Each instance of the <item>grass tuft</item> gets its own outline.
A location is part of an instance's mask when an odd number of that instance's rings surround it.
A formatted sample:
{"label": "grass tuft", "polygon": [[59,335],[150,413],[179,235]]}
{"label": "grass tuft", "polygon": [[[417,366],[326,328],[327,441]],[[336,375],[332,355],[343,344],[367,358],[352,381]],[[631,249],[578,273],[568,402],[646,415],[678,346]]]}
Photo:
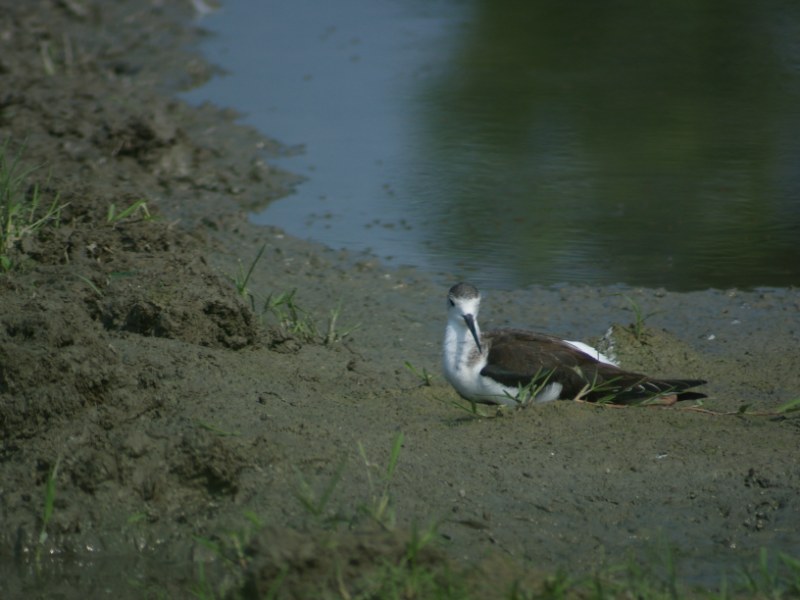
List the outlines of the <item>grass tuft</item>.
{"label": "grass tuft", "polygon": [[422,386],[430,387],[432,384],[432,374],[430,374],[424,366],[420,372],[410,361],[404,361],[404,365],[408,371],[412,373],[421,383]]}
{"label": "grass tuft", "polygon": [[554,371],[540,368],[533,377],[530,382],[525,385],[518,385],[517,393],[514,396],[508,395],[516,404],[516,408],[520,409],[528,406],[536,402],[536,398],[548,385]]}
{"label": "grass tuft", "polygon": [[[285,336],[299,339],[304,342],[332,345],[344,339],[361,325],[358,324],[347,329],[338,328],[339,318],[342,311],[341,301],[329,313],[328,324],[323,335],[309,312],[298,305],[295,299],[297,289],[288,292],[270,293],[263,302],[259,316],[260,322],[271,321],[276,323],[278,331]],[[248,301],[254,313],[258,313],[256,306],[256,297],[250,290],[249,285],[256,266],[262,258],[266,248],[266,241],[260,248],[246,269],[240,259],[238,271],[232,278],[235,288],[242,298]]]}
{"label": "grass tuft", "polygon": [[38,168],[22,169],[20,165],[22,148],[11,158],[9,148],[10,138],[7,138],[0,149],[0,269],[8,271],[15,267],[10,252],[21,239],[34,234],[47,225],[60,226],[61,210],[67,205],[59,203],[58,193],[49,204],[45,203],[41,189],[38,183],[31,182],[31,176]]}
{"label": "grass tuft", "polygon": [[277,322],[278,329],[283,333],[310,342],[320,339],[319,331],[309,313],[300,307],[295,301],[296,289],[290,291],[277,294],[270,294],[265,300],[263,313],[274,318]]}
{"label": "grass tuft", "polygon": [[103,293],[101,291],[90,279],[79,274],[76,274],[76,277],[82,281],[99,297],[103,297]]}
{"label": "grass tuft", "polygon": [[[245,525],[241,528],[213,538],[194,536],[194,540],[218,560],[224,573],[216,573],[212,576],[206,572],[206,564],[202,561],[198,561],[195,581],[188,592],[196,598],[209,599],[232,597],[240,597],[233,592],[242,586],[252,557],[248,555],[247,548],[253,539],[265,526],[261,519],[252,511],[244,511]],[[275,598],[286,571],[282,571],[273,584],[274,592],[270,592],[265,598]]]}
{"label": "grass tuft", "polygon": [[[368,486],[370,491],[370,500],[364,507],[364,512],[373,520],[384,528],[390,530],[394,528],[396,520],[395,512],[391,504],[391,498],[389,490],[399,458],[404,438],[403,432],[398,432],[394,439],[388,462],[384,470],[378,464],[370,462],[362,443],[358,442],[359,453],[364,461],[367,471]],[[377,472],[377,483],[373,476],[373,472]]]}
{"label": "grass tuft", "polygon": [[310,515],[316,520],[323,524],[328,524],[332,520],[325,517],[328,505],[332,495],[342,478],[346,464],[346,460],[342,458],[334,474],[319,493],[315,490],[312,487],[299,471],[297,472],[299,483],[294,493],[296,498]]}
{"label": "grass tuft", "polygon": [[359,323],[347,329],[337,330],[337,325],[338,319],[341,313],[341,300],[335,308],[330,310],[329,317],[329,321],[327,331],[323,341],[324,345],[331,345],[349,336],[352,332],[360,327]]}
{"label": "grass tuft", "polygon": [[255,267],[261,258],[266,248],[266,241],[261,247],[246,272],[240,259],[239,264],[239,269],[238,273],[234,278],[234,284],[240,296],[244,299],[249,299],[252,307],[254,310],[254,297],[250,293],[248,287],[249,282]]}
{"label": "grass tuft", "polygon": [[146,201],[142,199],[135,202],[126,208],[119,212],[117,212],[116,205],[112,203],[109,205],[106,219],[108,224],[115,225],[123,220],[134,216],[137,212],[142,214],[142,220],[150,220],[153,218],[147,206]]}
{"label": "grass tuft", "polygon": [[49,474],[46,482],[42,516],[41,518],[42,522],[35,555],[35,560],[37,571],[41,571],[41,554],[43,547],[49,536],[47,529],[53,515],[55,506],[56,490],[58,471],[60,464],[61,457],[59,456]]}
{"label": "grass tuft", "polygon": [[645,321],[652,316],[658,313],[660,311],[655,311],[645,314],[642,308],[634,299],[629,296],[624,294],[619,294],[628,302],[629,306],[628,309],[632,311],[634,315],[634,322],[630,324],[628,328],[633,334],[635,339],[640,343],[644,343],[645,333]]}

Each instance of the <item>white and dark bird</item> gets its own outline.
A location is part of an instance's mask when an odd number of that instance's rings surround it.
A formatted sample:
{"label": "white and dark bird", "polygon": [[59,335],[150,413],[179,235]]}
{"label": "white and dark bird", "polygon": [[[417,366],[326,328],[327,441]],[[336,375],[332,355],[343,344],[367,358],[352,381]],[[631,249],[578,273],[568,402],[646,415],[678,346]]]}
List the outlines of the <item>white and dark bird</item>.
{"label": "white and dark bird", "polygon": [[704,398],[705,394],[687,390],[707,382],[700,379],[660,379],[622,369],[606,356],[584,343],[564,340],[545,334],[518,329],[498,329],[482,333],[477,320],[481,299],[479,291],[468,283],[458,283],[450,289],[447,297],[448,315],[444,341],[444,372],[447,379],[460,395],[473,402],[516,406],[523,402],[547,402],[559,399],[577,399],[625,404],[649,403],[670,404],[678,400]]}

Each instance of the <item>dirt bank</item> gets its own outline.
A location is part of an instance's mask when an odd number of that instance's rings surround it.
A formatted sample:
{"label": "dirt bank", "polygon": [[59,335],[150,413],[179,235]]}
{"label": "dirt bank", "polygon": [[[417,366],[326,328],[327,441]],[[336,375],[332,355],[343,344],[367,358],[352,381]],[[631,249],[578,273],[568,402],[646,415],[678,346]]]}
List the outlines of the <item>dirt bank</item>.
{"label": "dirt bank", "polygon": [[[571,287],[485,294],[483,324],[529,326],[577,339],[599,338],[615,322],[611,340],[624,366],[661,375],[706,378],[707,410],[607,408],[564,402],[495,417],[470,414],[439,375],[439,348],[444,325],[444,293],[456,277],[385,268],[369,257],[347,255],[248,224],[243,210],[284,194],[295,179],[268,164],[281,146],[241,127],[222,109],[192,109],[170,98],[171,89],[206,78],[211,70],[187,50],[199,36],[188,12],[143,2],[40,1],[7,6],[0,16],[0,141],[8,141],[7,162],[20,153],[24,195],[40,194],[43,207],[59,207],[57,218],[15,241],[5,254],[10,269],[0,276],[0,516],[0,579],[4,597],[45,597],[56,588],[66,597],[184,597],[191,594],[301,597],[426,596],[436,590],[461,598],[468,587],[479,597],[509,597],[514,584],[537,590],[560,568],[576,575],[643,558],[656,585],[675,562],[680,580],[716,586],[721,576],[752,562],[761,547],[800,556],[800,418],[776,410],[800,395],[800,294],[796,289],[675,294],[656,290]],[[637,336],[626,326],[635,320],[627,295],[647,316]],[[243,276],[264,248],[246,284]]]}

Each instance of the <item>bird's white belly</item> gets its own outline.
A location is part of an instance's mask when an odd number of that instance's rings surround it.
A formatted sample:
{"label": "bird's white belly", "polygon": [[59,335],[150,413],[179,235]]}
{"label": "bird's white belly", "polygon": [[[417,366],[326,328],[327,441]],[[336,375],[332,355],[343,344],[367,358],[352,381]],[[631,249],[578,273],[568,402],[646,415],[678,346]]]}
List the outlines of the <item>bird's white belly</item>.
{"label": "bird's white belly", "polygon": [[[465,365],[445,364],[445,375],[452,386],[464,397],[475,402],[516,406],[523,402],[527,402],[528,398],[519,398],[519,388],[507,386],[480,374],[486,363],[486,358],[482,359],[469,366]],[[539,403],[557,400],[563,387],[560,383],[555,382],[545,385],[542,389],[537,391],[533,402]]]}

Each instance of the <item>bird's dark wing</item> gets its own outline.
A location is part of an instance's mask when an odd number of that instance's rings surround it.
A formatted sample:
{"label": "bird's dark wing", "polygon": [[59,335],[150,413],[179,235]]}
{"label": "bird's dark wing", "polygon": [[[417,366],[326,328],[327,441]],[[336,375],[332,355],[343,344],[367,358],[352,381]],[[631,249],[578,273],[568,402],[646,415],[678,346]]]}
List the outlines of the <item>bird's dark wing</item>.
{"label": "bird's dark wing", "polygon": [[640,381],[629,387],[622,387],[614,395],[610,401],[619,404],[639,404],[663,396],[675,395],[678,401],[701,399],[708,397],[704,393],[686,390],[707,383],[703,379],[657,379],[646,377]]}
{"label": "bird's dark wing", "polygon": [[527,386],[532,381],[558,382],[563,386],[561,397],[629,404],[668,394],[676,394],[679,399],[699,398],[705,395],[695,392],[684,392],[689,388],[706,382],[699,380],[657,380],[641,374],[624,370],[602,362],[553,336],[521,330],[503,329],[486,333],[483,337],[489,345],[488,364],[480,373],[511,387]]}

